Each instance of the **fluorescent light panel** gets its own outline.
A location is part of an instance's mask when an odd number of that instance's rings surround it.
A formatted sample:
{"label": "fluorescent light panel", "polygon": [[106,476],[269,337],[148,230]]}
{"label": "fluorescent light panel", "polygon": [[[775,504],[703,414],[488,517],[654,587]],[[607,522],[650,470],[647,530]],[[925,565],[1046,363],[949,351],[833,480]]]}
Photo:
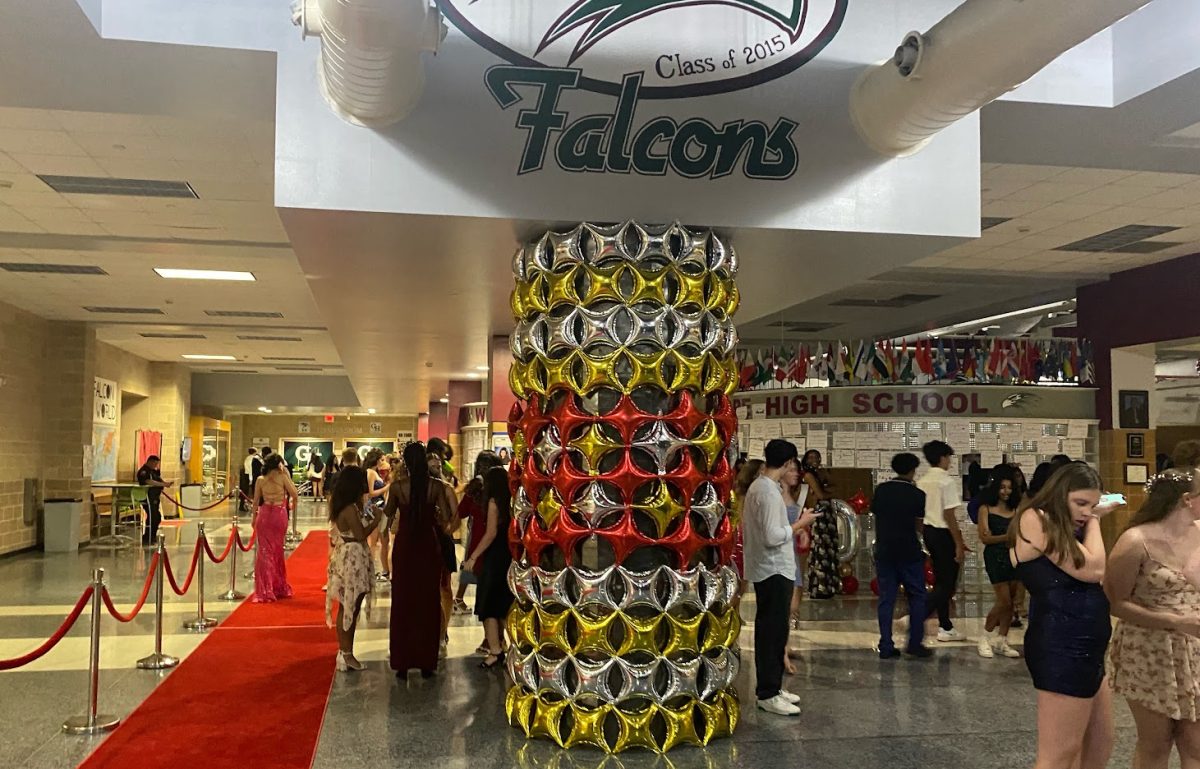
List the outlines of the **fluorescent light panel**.
{"label": "fluorescent light panel", "polygon": [[205,361],[235,361],[238,359],[234,356],[230,355],[196,354],[185,354],[181,357],[188,360]]}
{"label": "fluorescent light panel", "polygon": [[932,336],[938,336],[991,323],[995,321],[1016,317],[1029,315],[1056,309],[1060,309],[1070,305],[1070,299],[990,316],[925,332]]}
{"label": "fluorescent light panel", "polygon": [[257,280],[251,272],[241,271],[169,268],[158,267],[153,270],[161,277],[168,279],[179,279],[250,282]]}

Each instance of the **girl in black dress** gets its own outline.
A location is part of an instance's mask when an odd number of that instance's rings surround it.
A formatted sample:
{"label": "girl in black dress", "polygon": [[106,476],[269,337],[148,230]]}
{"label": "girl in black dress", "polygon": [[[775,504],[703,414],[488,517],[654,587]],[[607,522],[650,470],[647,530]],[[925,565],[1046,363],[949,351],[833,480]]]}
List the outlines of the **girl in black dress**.
{"label": "girl in black dress", "polygon": [[1035,769],[1103,769],[1108,763],[1114,740],[1110,688],[1104,685],[1104,659],[1111,632],[1108,602],[1101,585],[1105,569],[1105,550],[1099,526],[1101,485],[1097,472],[1079,461],[1058,469],[1019,513],[1009,529],[1009,545],[1017,576],[1025,584],[1031,599],[1024,655],[1037,692],[1038,742]]}
{"label": "girl in black dress", "polygon": [[811,548],[808,567],[808,590],[810,597],[818,599],[831,599],[842,593],[842,580],[840,572],[839,547],[837,520],[830,505],[832,485],[822,465],[821,452],[811,448],[803,456],[800,468],[803,481],[809,489],[804,505],[822,514],[813,524],[811,530]]}
{"label": "girl in black dress", "polygon": [[[478,574],[475,614],[484,624],[488,655],[480,664],[480,668],[491,669],[503,664],[505,655],[503,632],[504,623],[514,599],[507,582],[507,575],[512,559],[508,541],[508,533],[511,517],[511,497],[507,471],[502,467],[492,467],[484,477],[487,523],[486,531],[477,544],[473,544],[472,552],[463,567]],[[476,563],[482,566],[476,571]]]}

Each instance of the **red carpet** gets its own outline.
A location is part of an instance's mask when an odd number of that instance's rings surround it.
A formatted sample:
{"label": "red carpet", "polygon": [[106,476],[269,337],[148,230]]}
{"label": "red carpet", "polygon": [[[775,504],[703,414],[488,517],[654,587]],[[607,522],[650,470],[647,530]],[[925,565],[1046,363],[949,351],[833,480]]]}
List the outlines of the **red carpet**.
{"label": "red carpet", "polygon": [[335,671],[336,637],[324,624],[324,583],[328,552],[328,534],[313,531],[287,560],[289,580],[296,594],[292,599],[272,604],[244,603],[211,633],[83,763],[82,769],[177,769],[184,766],[211,769],[310,769]]}

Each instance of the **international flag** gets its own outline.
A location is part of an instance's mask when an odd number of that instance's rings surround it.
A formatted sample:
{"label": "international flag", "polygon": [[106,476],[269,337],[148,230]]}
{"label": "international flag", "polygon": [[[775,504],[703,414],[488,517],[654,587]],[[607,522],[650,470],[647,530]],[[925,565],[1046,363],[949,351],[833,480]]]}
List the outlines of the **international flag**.
{"label": "international flag", "polygon": [[1078,360],[1078,353],[1077,344],[1073,341],[1069,341],[1066,346],[1063,357],[1062,368],[1065,381],[1070,381],[1075,379],[1079,375]]}
{"label": "international flag", "polygon": [[921,340],[916,343],[916,349],[914,353],[917,372],[923,377],[932,377],[934,372],[934,366],[932,356],[932,344],[929,339]]}
{"label": "international flag", "polygon": [[937,344],[936,352],[933,357],[933,376],[936,381],[943,381],[946,377],[946,359],[945,355],[944,342],[939,338]]}
{"label": "international flag", "polygon": [[870,362],[872,371],[872,378],[874,382],[886,382],[891,380],[891,373],[887,358],[884,342],[879,341],[871,346],[871,358]]}
{"label": "international flag", "polygon": [[848,346],[843,346],[839,340],[837,344],[838,361],[836,367],[844,384],[854,384],[854,367],[850,357],[850,351]]}
{"label": "international flag", "polygon": [[899,381],[908,384],[912,382],[915,376],[914,367],[914,356],[909,350],[907,340],[904,340],[897,362],[897,368]]}
{"label": "international flag", "polygon": [[739,360],[739,367],[740,389],[745,390],[749,390],[754,386],[757,370],[753,360],[751,360],[749,351],[743,350],[738,352]]}
{"label": "international flag", "polygon": [[1004,343],[1005,349],[1005,375],[1014,383],[1020,379],[1020,367],[1018,357],[1018,344],[1015,340]]}
{"label": "international flag", "polygon": [[782,384],[788,377],[789,365],[784,361],[787,361],[787,351],[781,348],[773,354],[774,377],[777,383]]}
{"label": "international flag", "polygon": [[868,353],[868,347],[863,339],[859,339],[854,359],[853,372],[854,381],[858,384],[865,384],[870,382],[872,366],[871,361],[872,353]]}
{"label": "international flag", "polygon": [[809,353],[805,345],[799,345],[796,350],[795,354],[789,364],[787,374],[787,378],[796,383],[802,385],[806,380],[808,375],[809,359]]}
{"label": "international flag", "polygon": [[986,373],[990,382],[999,379],[1002,369],[1004,361],[1004,352],[999,339],[992,339],[990,351],[986,367]]}
{"label": "international flag", "polygon": [[1080,376],[1080,385],[1095,385],[1096,377],[1092,346],[1089,340],[1080,340],[1079,345],[1079,353],[1081,369]]}
{"label": "international flag", "polygon": [[975,347],[973,341],[968,341],[964,351],[962,363],[962,378],[966,381],[971,382],[976,380],[977,376],[977,367]]}
{"label": "international flag", "polygon": [[948,379],[957,380],[960,369],[960,364],[957,349],[957,341],[950,339],[946,362],[946,375]]}

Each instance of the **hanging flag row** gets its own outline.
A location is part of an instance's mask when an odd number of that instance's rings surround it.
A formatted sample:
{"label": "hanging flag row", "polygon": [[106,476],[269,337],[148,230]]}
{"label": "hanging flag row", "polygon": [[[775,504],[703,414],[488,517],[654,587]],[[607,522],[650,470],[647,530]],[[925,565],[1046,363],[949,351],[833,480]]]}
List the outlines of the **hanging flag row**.
{"label": "hanging flag row", "polygon": [[944,337],[897,344],[889,340],[841,342],[810,342],[762,348],[739,348],[736,353],[740,376],[740,390],[780,389],[804,386],[919,385],[940,384],[1063,384],[1094,385],[1095,376],[1090,344],[1087,340],[969,337]]}

